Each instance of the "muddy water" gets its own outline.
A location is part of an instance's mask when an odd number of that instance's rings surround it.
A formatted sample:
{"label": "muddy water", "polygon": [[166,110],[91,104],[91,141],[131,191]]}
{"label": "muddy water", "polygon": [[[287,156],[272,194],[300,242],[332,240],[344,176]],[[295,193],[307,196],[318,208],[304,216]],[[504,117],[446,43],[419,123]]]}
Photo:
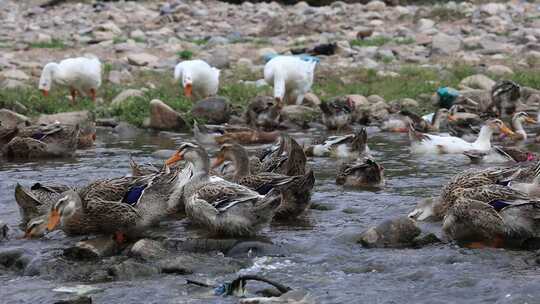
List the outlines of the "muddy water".
{"label": "muddy water", "polygon": [[[230,259],[213,252],[200,257],[208,263],[195,269],[194,274],[186,276],[160,274],[146,278],[94,284],[100,291],[92,295],[94,303],[236,303],[237,299],[214,297],[211,291],[184,285],[187,277],[211,283],[229,281],[239,274],[255,273],[269,277],[291,287],[308,290],[319,303],[540,303],[539,269],[534,260],[534,253],[493,249],[475,250],[463,249],[451,244],[440,244],[417,249],[365,249],[354,243],[355,236],[363,230],[385,219],[405,214],[411,210],[419,198],[436,194],[441,185],[457,172],[470,166],[464,157],[452,156],[437,158],[410,156],[407,141],[404,135],[375,133],[370,135],[370,147],[386,169],[387,184],[384,189],[374,191],[346,190],[334,184],[335,160],[313,159],[309,163],[315,169],[317,180],[313,201],[329,210],[311,210],[302,220],[295,223],[274,225],[263,231],[261,235],[286,248],[289,253],[280,257],[259,257],[252,259]],[[101,129],[96,149],[79,152],[75,159],[34,163],[0,163],[0,219],[9,224],[11,229],[11,240],[0,244],[0,250],[23,247],[34,253],[37,260],[61,259],[62,249],[77,240],[65,237],[60,231],[52,233],[41,240],[25,241],[16,238],[22,234],[17,228],[19,216],[13,197],[13,192],[17,182],[27,186],[38,181],[51,181],[70,184],[84,184],[98,178],[118,176],[128,173],[128,156],[133,155],[137,161],[159,162],[159,158],[151,153],[156,150],[173,149],[182,139],[182,135],[144,133],[134,138],[120,138]],[[57,287],[88,283],[81,279],[68,282],[60,278],[65,264],[56,263],[50,272],[33,275],[0,269],[0,303],[51,303],[55,300],[72,297],[52,291]],[[201,233],[184,221],[169,220],[154,230],[169,238],[201,237]],[[266,286],[249,283],[247,288],[253,292]],[[421,228],[440,233],[438,225],[426,225]],[[64,271],[75,271],[72,265]]]}

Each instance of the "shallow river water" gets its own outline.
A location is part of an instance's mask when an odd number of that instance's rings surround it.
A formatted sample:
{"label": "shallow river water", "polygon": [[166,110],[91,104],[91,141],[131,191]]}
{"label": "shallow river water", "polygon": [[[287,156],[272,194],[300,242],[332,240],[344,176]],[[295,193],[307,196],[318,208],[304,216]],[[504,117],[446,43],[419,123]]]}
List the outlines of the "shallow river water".
{"label": "shallow river water", "polygon": [[[326,206],[328,210],[310,210],[301,220],[294,223],[274,225],[261,232],[262,236],[286,248],[288,252],[285,256],[234,260],[211,252],[210,263],[238,265],[232,272],[214,267],[203,267],[186,276],[161,274],[139,279],[92,284],[102,290],[91,295],[95,303],[236,303],[239,299],[216,297],[209,291],[185,285],[185,278],[215,282],[231,281],[239,274],[257,273],[294,288],[308,290],[318,303],[540,303],[540,269],[532,257],[534,252],[494,249],[464,249],[452,244],[439,244],[416,249],[365,249],[354,241],[358,233],[386,219],[406,214],[411,211],[420,198],[437,194],[440,188],[453,174],[471,166],[464,156],[448,156],[436,158],[412,156],[408,150],[408,141],[405,135],[376,133],[369,135],[369,145],[385,168],[387,183],[384,188],[375,191],[343,189],[334,183],[336,162],[329,159],[310,159],[309,163],[315,170],[317,179],[313,199],[314,204]],[[74,159],[31,163],[0,163],[0,220],[7,222],[11,229],[11,239],[0,243],[0,249],[23,247],[35,253],[37,259],[58,258],[62,253],[62,249],[77,241],[57,231],[40,240],[21,240],[16,237],[23,234],[18,229],[19,215],[13,195],[16,182],[28,186],[37,181],[73,184],[84,184],[98,178],[121,176],[129,172],[129,155],[141,162],[156,162],[161,161],[152,152],[163,149],[173,149],[182,139],[182,135],[162,133],[143,133],[133,138],[120,138],[105,130],[100,130],[95,149],[79,151]],[[0,269],[0,303],[52,303],[56,300],[73,297],[53,291],[57,287],[89,283],[83,282],[67,282],[47,273],[32,276]],[[186,220],[169,220],[155,229],[171,238],[200,237],[200,232],[190,226]],[[422,225],[422,228],[440,233],[438,225]],[[251,292],[265,285],[248,283],[248,288]]]}

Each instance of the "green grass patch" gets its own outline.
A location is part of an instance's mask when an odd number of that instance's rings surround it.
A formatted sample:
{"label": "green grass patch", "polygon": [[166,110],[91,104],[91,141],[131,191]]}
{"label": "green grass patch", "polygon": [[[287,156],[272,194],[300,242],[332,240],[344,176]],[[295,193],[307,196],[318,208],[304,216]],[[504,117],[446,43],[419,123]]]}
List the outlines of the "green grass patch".
{"label": "green grass patch", "polygon": [[114,37],[113,40],[113,44],[118,44],[127,42],[127,38],[123,37]]}
{"label": "green grass patch", "polygon": [[40,42],[30,43],[29,46],[31,48],[38,48],[57,49],[63,49],[67,48],[67,47],[62,40],[58,39],[52,39],[51,42]]}
{"label": "green grass patch", "polygon": [[371,46],[381,46],[392,41],[392,39],[388,37],[380,36],[374,36],[376,37],[372,37],[361,40],[362,39],[356,39],[351,41],[350,44],[352,46],[366,47]]}
{"label": "green grass patch", "polygon": [[177,52],[177,54],[176,55],[183,60],[189,60],[193,58],[194,53],[192,51],[188,50],[184,50]]}

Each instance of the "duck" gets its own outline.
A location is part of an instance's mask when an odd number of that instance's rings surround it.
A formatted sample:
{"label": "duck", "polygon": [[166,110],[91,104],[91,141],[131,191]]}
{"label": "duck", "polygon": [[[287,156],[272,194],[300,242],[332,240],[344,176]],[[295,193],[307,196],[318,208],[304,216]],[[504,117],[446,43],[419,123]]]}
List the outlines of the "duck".
{"label": "duck", "polygon": [[255,129],[261,129],[267,131],[272,131],[280,126],[281,114],[281,104],[276,102],[272,97],[268,96],[256,96],[249,104],[246,110],[245,114],[245,118],[247,125]]}
{"label": "duck", "polygon": [[537,123],[535,119],[531,118],[526,112],[517,112],[512,116],[512,120],[511,124],[513,128],[514,133],[511,137],[512,140],[517,141],[523,141],[527,140],[528,137],[526,131],[524,130],[523,123],[533,124]]}
{"label": "duck", "polygon": [[[416,114],[408,110],[404,110],[400,111],[400,114],[409,118],[415,130],[426,133],[433,132],[439,132],[440,128],[441,122],[446,121],[453,121],[454,117],[450,115],[450,111],[445,108],[439,108],[434,114],[430,121],[428,121]],[[398,132],[408,132],[408,124],[397,128],[392,128],[391,131]],[[401,121],[406,122],[405,119]],[[383,122],[383,128],[385,125]],[[388,126],[385,127],[388,128]]]}
{"label": "duck", "polygon": [[118,244],[123,244],[129,239],[137,236],[166,216],[179,208],[183,202],[181,199],[184,187],[192,174],[191,168],[187,167],[180,171],[171,171],[168,166],[164,166],[158,174],[135,177],[123,177],[99,180],[93,182],[78,191],[72,190],[67,191],[50,209],[47,222],[47,230],[51,231],[59,228],[68,235],[112,234]]}
{"label": "duck", "polygon": [[88,95],[95,103],[96,99],[96,93],[102,82],[101,77],[102,69],[100,59],[93,55],[88,55],[84,57],[68,58],[63,60],[58,63],[54,62],[47,63],[43,68],[39,82],[39,88],[44,96],[48,96],[50,90],[53,84],[69,87],[72,98],[72,103],[75,103],[76,96],[83,94]]}
{"label": "duck", "polygon": [[340,130],[344,129],[349,128],[352,123],[354,118],[353,116],[355,105],[349,97],[344,98],[337,98],[329,102],[322,102],[319,106],[322,112],[322,120],[326,127],[330,130]]}
{"label": "duck", "polygon": [[514,205],[509,205],[499,206],[468,198],[461,197],[457,199],[454,205],[450,208],[444,218],[442,228],[443,232],[452,240],[465,245],[470,248],[521,246],[525,240],[540,237],[540,202],[530,202]]}
{"label": "duck", "polygon": [[53,123],[19,128],[17,135],[13,138],[3,147],[2,152],[4,156],[9,159],[41,159],[46,158],[69,157],[73,156],[77,148],[79,131],[78,125],[65,125],[57,123]]}
{"label": "duck", "polygon": [[510,115],[515,112],[518,103],[521,96],[521,88],[518,84],[513,81],[509,80],[500,80],[492,87],[491,92],[492,106],[495,110],[497,117],[502,117],[505,115]]}
{"label": "duck", "polygon": [[273,189],[264,196],[246,187],[220,178],[216,179],[210,176],[210,159],[205,149],[198,145],[190,143],[182,143],[174,154],[165,162],[168,166],[184,159],[193,166],[193,173],[191,178],[184,188],[183,195],[186,214],[190,220],[201,225],[211,233],[222,236],[252,236],[270,223],[281,202],[279,190]]}
{"label": "duck", "polygon": [[194,97],[200,99],[216,95],[218,91],[219,85],[220,70],[211,66],[203,60],[197,59],[195,60],[186,60],[179,63],[175,66],[174,73],[174,78],[176,81],[180,81],[183,88],[184,96],[190,98]]}
{"label": "duck", "polygon": [[524,162],[528,162],[538,160],[538,154],[515,147],[494,146],[487,151],[472,150],[463,152],[464,155],[468,157],[471,161],[471,163],[479,164],[480,163],[504,163],[511,162],[515,163]]}
{"label": "duck", "polygon": [[305,152],[306,156],[315,157],[332,157],[349,159],[353,158],[355,159],[361,156],[370,156],[370,150],[367,143],[367,133],[365,128],[361,128],[360,130],[354,133],[341,136],[331,136],[327,138],[320,144],[311,145],[305,148]]}
{"label": "duck", "polygon": [[507,127],[500,119],[492,119],[487,121],[481,129],[480,133],[475,141],[471,143],[457,137],[449,136],[442,136],[423,133],[416,131],[411,125],[409,129],[409,136],[411,143],[411,152],[419,154],[462,154],[463,152],[472,150],[487,151],[491,148],[491,136],[496,130],[508,135],[512,135],[515,133]]}
{"label": "duck", "polygon": [[25,227],[34,219],[46,215],[52,206],[63,194],[65,192],[73,188],[67,185],[44,184],[38,182],[27,188],[18,183],[15,185],[15,200],[18,206],[21,217],[21,226]]}
{"label": "duck", "polygon": [[195,121],[193,128],[194,137],[198,143],[208,145],[220,145],[226,143],[257,144],[274,143],[279,136],[279,131],[272,131],[270,132],[262,131],[241,126],[225,125],[200,125]]}
{"label": "duck", "polygon": [[[254,174],[250,172],[249,159],[249,155],[245,148],[237,144],[224,144],[217,154],[216,159],[212,167],[220,166],[224,161],[231,161],[235,169],[233,174],[229,180],[252,189],[262,195],[266,194],[273,189],[277,188],[281,190],[281,203],[276,211],[274,219],[287,219],[296,218],[307,210],[311,204],[311,196],[315,181],[315,178],[312,170],[308,170],[305,175],[291,176],[269,172],[262,172]],[[283,184],[287,188],[281,188]]]}
{"label": "duck", "polygon": [[449,115],[453,118],[448,121],[448,131],[451,136],[460,137],[468,141],[474,141],[476,138],[484,121],[480,117],[478,114],[466,112],[464,106],[456,104],[449,109]]}
{"label": "duck", "polygon": [[454,204],[455,200],[459,197],[466,197],[487,202],[491,202],[495,200],[500,200],[511,201],[527,199],[527,194],[513,189],[503,184],[508,184],[508,181],[515,179],[516,175],[520,172],[520,168],[516,167],[502,168],[495,167],[483,169],[469,169],[457,174],[443,187],[439,196],[425,199],[419,202],[413,211],[408,214],[409,218],[420,221],[441,221],[450,207]]}
{"label": "duck", "polygon": [[336,184],[351,187],[381,187],[385,185],[384,172],[384,167],[371,158],[366,158],[362,160],[351,162],[345,162],[339,166],[336,178]]}
{"label": "duck", "polygon": [[273,87],[273,96],[279,105],[283,103],[301,105],[304,98],[304,95],[310,91],[313,83],[314,73],[317,62],[315,60],[311,61],[305,61],[300,58],[293,56],[277,56],[266,62],[264,69],[264,78],[266,82]]}
{"label": "duck", "polygon": [[34,218],[29,221],[24,229],[25,233],[23,237],[25,239],[31,239],[40,238],[44,236],[44,235],[48,233],[47,227],[48,221],[48,215],[46,214]]}
{"label": "duck", "polygon": [[258,161],[253,161],[250,165],[254,173],[261,172],[272,172],[290,176],[304,175],[306,172],[306,166],[307,160],[305,152],[295,139],[286,133],[282,133],[279,139],[278,144],[270,149],[263,152],[260,156]]}

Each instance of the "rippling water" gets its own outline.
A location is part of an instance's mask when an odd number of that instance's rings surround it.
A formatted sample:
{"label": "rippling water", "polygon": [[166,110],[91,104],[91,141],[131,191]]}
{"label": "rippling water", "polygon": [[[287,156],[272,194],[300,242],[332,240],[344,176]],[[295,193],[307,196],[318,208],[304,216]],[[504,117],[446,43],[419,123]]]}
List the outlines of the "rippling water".
{"label": "rippling water", "polygon": [[[291,253],[284,257],[259,257],[252,260],[233,261],[228,258],[227,263],[238,263],[242,273],[258,273],[292,287],[308,290],[319,303],[540,303],[538,265],[529,262],[532,252],[497,249],[470,250],[450,244],[440,244],[417,249],[365,249],[354,242],[355,235],[382,220],[405,214],[412,210],[419,198],[437,194],[441,186],[454,174],[470,166],[466,157],[446,156],[438,158],[410,156],[405,135],[376,133],[370,135],[370,147],[386,169],[387,186],[377,191],[346,190],[335,185],[335,161],[328,159],[310,159],[310,164],[315,170],[317,179],[313,201],[318,204],[327,206],[326,210],[310,210],[303,220],[296,224],[274,225],[260,233],[275,243],[287,247]],[[138,162],[159,162],[153,151],[173,148],[182,140],[182,134],[144,133],[136,138],[121,138],[101,129],[95,149],[78,152],[76,158],[68,160],[26,163],[0,163],[0,219],[9,224],[13,234],[23,235],[17,229],[19,214],[12,194],[17,182],[27,186],[37,181],[73,184],[85,184],[95,179],[123,175],[129,171],[128,156],[133,155]],[[210,292],[184,285],[184,276],[158,275],[147,279],[96,284],[104,291],[91,295],[95,303],[235,303],[237,299],[214,297]],[[74,285],[81,282],[62,282],[50,276],[22,276],[0,270],[0,294],[2,303],[50,303],[65,296],[52,291],[56,287]],[[12,237],[8,242],[0,243],[0,247],[24,247],[44,256],[60,256],[62,248],[74,243],[75,239],[65,238],[61,232],[55,232],[40,240],[25,241]],[[184,221],[168,221],[156,229],[170,237],[195,237],[201,235]],[[204,267],[196,270],[190,278],[220,282],[233,279],[238,273]],[[422,227],[440,233],[438,225],[427,225]],[[264,285],[248,283],[248,289],[252,291]],[[213,256],[215,263],[220,265],[221,257]]]}

